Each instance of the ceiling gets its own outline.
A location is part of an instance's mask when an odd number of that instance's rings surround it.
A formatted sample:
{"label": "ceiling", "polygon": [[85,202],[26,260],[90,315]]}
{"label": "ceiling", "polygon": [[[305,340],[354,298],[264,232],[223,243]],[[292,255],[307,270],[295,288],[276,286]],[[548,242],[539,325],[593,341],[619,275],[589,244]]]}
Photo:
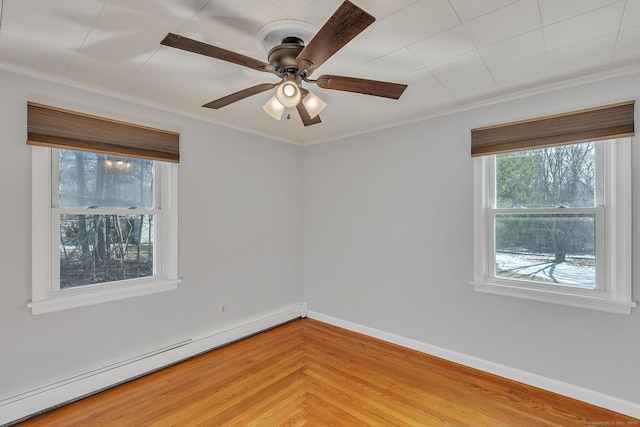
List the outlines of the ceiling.
{"label": "ceiling", "polygon": [[398,101],[304,85],[330,105],[321,113],[322,123],[304,127],[294,108],[289,120],[275,121],[262,110],[262,105],[273,95],[269,90],[218,110],[204,108],[200,105],[256,84],[279,81],[276,76],[159,44],[169,31],[267,62],[265,46],[256,36],[275,21],[290,20],[294,29],[309,41],[304,31],[317,31],[342,3],[337,0],[0,0],[0,67],[27,72],[121,96],[139,102],[289,142],[310,144],[413,121],[477,104],[567,84],[640,70],[640,0],[352,0],[378,19],[321,66],[316,74],[334,74],[408,84],[408,88]]}

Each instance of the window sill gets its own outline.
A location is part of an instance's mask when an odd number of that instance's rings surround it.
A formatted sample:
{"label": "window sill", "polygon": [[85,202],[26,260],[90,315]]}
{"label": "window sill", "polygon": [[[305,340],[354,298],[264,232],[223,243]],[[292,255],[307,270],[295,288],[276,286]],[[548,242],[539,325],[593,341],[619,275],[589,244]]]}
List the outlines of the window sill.
{"label": "window sill", "polygon": [[124,281],[111,285],[97,285],[80,288],[73,288],[50,294],[40,300],[30,302],[26,305],[32,310],[32,314],[36,315],[103,303],[168,291],[177,289],[181,279],[153,278],[150,279],[141,279],[133,281]]}
{"label": "window sill", "polygon": [[486,281],[481,282],[475,281],[471,283],[476,291],[489,294],[513,297],[530,300],[551,303],[573,307],[589,309],[612,313],[629,315],[633,307],[637,305],[635,301],[615,299],[607,296],[607,294],[601,293],[588,295],[568,292],[562,289],[554,290],[524,288],[513,285],[508,285]]}

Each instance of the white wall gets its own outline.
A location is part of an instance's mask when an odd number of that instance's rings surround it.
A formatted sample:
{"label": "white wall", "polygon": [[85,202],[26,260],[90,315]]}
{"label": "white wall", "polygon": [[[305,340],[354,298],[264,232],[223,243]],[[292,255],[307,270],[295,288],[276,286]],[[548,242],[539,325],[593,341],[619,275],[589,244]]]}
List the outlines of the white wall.
{"label": "white wall", "polygon": [[[638,98],[640,94],[640,74],[484,107],[382,131],[304,148],[304,196],[304,284],[309,310],[349,322],[411,339],[640,404],[640,308],[626,316],[476,293],[470,285],[473,275],[473,163],[470,157],[470,128],[585,108]],[[633,147],[634,239],[634,266],[640,266],[640,150],[636,136]],[[633,268],[635,300],[640,294],[640,268]]]}
{"label": "white wall", "polygon": [[[61,379],[156,349],[204,332],[218,329],[303,300],[301,248],[301,147],[271,140],[89,92],[0,70],[0,194],[1,198],[0,221],[0,399]],[[137,298],[37,316],[33,316],[26,306],[31,297],[31,149],[26,144],[26,104],[28,100],[107,117],[181,132],[181,160],[179,176],[179,268],[183,281],[178,290]],[[220,303],[228,304],[228,312],[222,316],[218,309]]]}

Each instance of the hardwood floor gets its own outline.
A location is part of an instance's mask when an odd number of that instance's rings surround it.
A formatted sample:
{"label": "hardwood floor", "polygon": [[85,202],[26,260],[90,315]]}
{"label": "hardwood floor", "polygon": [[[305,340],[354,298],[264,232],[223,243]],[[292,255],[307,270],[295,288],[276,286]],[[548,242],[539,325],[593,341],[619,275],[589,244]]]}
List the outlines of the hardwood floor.
{"label": "hardwood floor", "polygon": [[452,363],[401,347],[309,319],[300,319],[159,371],[24,422],[21,426],[236,426],[498,426],[640,425],[639,420]]}

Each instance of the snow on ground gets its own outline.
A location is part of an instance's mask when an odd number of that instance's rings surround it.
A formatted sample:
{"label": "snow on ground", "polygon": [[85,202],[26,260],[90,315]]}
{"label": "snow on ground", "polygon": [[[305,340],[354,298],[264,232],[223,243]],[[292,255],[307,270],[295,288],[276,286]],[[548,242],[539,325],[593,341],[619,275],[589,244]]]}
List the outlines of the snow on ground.
{"label": "snow on ground", "polygon": [[553,263],[554,255],[544,254],[518,253],[496,253],[496,265],[497,275],[504,277],[509,277],[514,274],[517,278],[575,286],[591,288],[595,287],[595,259],[586,257],[572,257],[567,254],[567,261],[560,263]]}

